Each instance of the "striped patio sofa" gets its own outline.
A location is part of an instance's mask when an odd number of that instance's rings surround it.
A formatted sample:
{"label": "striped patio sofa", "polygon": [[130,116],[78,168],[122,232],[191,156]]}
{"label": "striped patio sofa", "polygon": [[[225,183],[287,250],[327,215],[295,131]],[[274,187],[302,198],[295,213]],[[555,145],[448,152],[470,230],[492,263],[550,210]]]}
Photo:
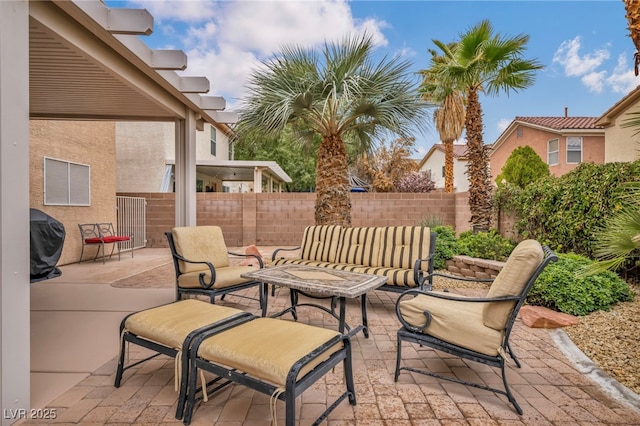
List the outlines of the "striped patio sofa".
{"label": "striped patio sofa", "polygon": [[[272,265],[279,265],[289,263],[322,267],[387,276],[388,280],[381,290],[401,292],[411,288],[431,289],[431,274],[433,270],[433,260],[435,248],[436,234],[427,227],[417,226],[359,227],[343,227],[336,225],[307,226],[303,235],[301,246],[293,249],[276,249],[272,256]],[[283,250],[299,250],[299,257],[282,257]]]}

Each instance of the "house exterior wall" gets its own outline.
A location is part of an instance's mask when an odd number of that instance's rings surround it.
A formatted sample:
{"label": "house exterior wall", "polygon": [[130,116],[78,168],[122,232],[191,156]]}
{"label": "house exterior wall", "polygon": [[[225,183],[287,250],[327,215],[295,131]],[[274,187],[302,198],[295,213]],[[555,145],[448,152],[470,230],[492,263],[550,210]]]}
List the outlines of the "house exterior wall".
{"label": "house exterior wall", "polygon": [[[81,241],[78,224],[83,223],[112,222],[115,226],[117,221],[116,202],[116,183],[115,170],[116,164],[115,141],[115,123],[102,121],[96,122],[82,121],[78,122],[33,120],[30,123],[30,173],[29,177],[30,189],[30,207],[44,212],[63,223],[66,233],[65,241],[59,264],[61,265],[78,261],[81,249]],[[44,157],[90,165],[90,191],[91,197],[90,206],[60,206],[44,205]],[[87,247],[83,258],[90,259],[96,252],[97,247]]]}
{"label": "house exterior wall", "polygon": [[174,152],[175,136],[175,126],[173,122],[116,122],[115,126],[116,156],[117,161],[116,186],[117,191],[160,192],[167,158],[175,158]]}
{"label": "house exterior wall", "polygon": [[[578,164],[567,164],[566,136],[541,129],[521,125],[512,131],[498,148],[490,153],[490,169],[492,182],[496,182],[496,178],[501,172],[510,154],[517,148],[521,146],[530,146],[540,157],[544,162],[548,164],[548,141],[555,139],[559,140],[558,164],[549,166],[550,173],[555,176],[561,176],[574,169]],[[592,162],[599,164],[604,164],[604,135],[573,133],[567,136],[579,136],[583,138],[582,145],[582,162]],[[521,136],[518,136],[518,129],[521,129]]]}
{"label": "house exterior wall", "polygon": [[627,112],[636,111],[640,111],[640,100],[631,106],[623,113],[619,114],[611,125],[605,128],[605,136],[606,142],[605,147],[604,160],[606,163],[615,162],[630,162],[640,158],[640,134],[635,134],[638,132],[638,128],[622,127],[624,121],[629,119]]}
{"label": "house exterior wall", "polygon": [[[444,189],[445,183],[444,175],[442,170],[445,164],[445,153],[438,149],[435,149],[426,161],[420,171],[430,171],[432,180],[435,182],[436,189]],[[466,192],[469,188],[469,183],[466,174],[465,175],[467,162],[454,157],[454,192]]]}
{"label": "house exterior wall", "polygon": [[[175,161],[175,126],[173,122],[117,122],[116,127],[117,181],[117,192],[157,192],[161,191],[162,182],[168,160]],[[229,156],[229,137],[216,128],[216,155],[211,155],[211,125],[205,122],[204,131],[196,131],[196,160],[227,160]],[[222,191],[222,181],[211,176],[198,173],[195,178],[203,181],[203,191],[208,186]],[[172,192],[173,179],[169,188]]]}

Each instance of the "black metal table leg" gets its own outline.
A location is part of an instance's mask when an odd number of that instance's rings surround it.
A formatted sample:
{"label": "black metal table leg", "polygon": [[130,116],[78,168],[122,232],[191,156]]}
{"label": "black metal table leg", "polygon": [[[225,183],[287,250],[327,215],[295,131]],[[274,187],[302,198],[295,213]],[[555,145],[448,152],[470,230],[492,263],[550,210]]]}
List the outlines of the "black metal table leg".
{"label": "black metal table leg", "polygon": [[367,314],[367,304],[366,293],[364,293],[360,296],[361,298],[361,305],[362,317],[363,333],[366,339],[367,338],[369,337],[368,323]]}
{"label": "black metal table leg", "polygon": [[344,297],[339,297],[340,308],[339,321],[339,332],[344,335],[346,320],[346,298]]}

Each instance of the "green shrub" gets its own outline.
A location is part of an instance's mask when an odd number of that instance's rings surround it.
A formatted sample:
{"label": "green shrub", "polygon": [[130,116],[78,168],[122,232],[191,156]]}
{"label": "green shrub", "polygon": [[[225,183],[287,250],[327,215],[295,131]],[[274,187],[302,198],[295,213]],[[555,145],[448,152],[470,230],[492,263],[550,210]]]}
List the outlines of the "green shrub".
{"label": "green shrub", "polygon": [[497,185],[499,186],[505,183],[510,183],[516,185],[521,188],[525,188],[530,183],[542,177],[549,175],[549,167],[531,147],[527,145],[519,147],[512,151],[496,180]]}
{"label": "green shrub", "polygon": [[471,231],[466,231],[460,234],[457,244],[458,248],[458,254],[490,260],[505,261],[516,246],[514,242],[501,236],[495,229],[488,232],[480,232],[474,233]]}
{"label": "green shrub", "polygon": [[598,242],[593,238],[602,228],[608,219],[622,208],[623,204],[620,197],[625,191],[626,182],[640,181],[640,160],[629,163],[611,163],[603,164],[583,163],[570,172],[560,177],[543,177],[530,183],[523,189],[511,184],[502,185],[495,191],[494,205],[501,210],[516,214],[515,230],[521,238],[533,238],[559,252],[574,252],[593,259]]}
{"label": "green shrub", "polygon": [[578,275],[577,272],[583,267],[594,262],[582,256],[574,254],[558,254],[559,261],[549,264],[537,279],[527,298],[527,303],[543,306],[558,311],[573,315],[585,315],[598,310],[609,310],[611,306],[619,302],[633,300],[634,294],[626,283],[615,274],[609,271],[587,276]]}
{"label": "green shrub", "polygon": [[450,259],[457,254],[457,241],[454,229],[450,226],[434,226],[432,231],[437,233],[435,254],[434,255],[434,270],[444,269],[446,265],[445,261]]}

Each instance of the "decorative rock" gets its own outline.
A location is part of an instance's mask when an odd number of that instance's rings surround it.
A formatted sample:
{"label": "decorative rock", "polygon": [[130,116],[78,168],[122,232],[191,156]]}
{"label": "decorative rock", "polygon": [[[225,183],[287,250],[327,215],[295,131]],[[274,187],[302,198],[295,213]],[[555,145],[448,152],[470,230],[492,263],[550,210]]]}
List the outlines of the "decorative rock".
{"label": "decorative rock", "polygon": [[524,305],[519,312],[520,316],[524,324],[531,328],[558,328],[577,324],[579,320],[577,317],[567,314],[554,311],[544,307],[538,306]]}
{"label": "decorative rock", "polygon": [[[256,255],[260,257],[260,258],[264,260],[263,256],[256,246],[254,245],[249,245],[245,250],[245,254],[250,255]],[[242,266],[255,265],[257,265],[257,260],[252,256],[253,257],[248,257],[244,260],[241,263]]]}

